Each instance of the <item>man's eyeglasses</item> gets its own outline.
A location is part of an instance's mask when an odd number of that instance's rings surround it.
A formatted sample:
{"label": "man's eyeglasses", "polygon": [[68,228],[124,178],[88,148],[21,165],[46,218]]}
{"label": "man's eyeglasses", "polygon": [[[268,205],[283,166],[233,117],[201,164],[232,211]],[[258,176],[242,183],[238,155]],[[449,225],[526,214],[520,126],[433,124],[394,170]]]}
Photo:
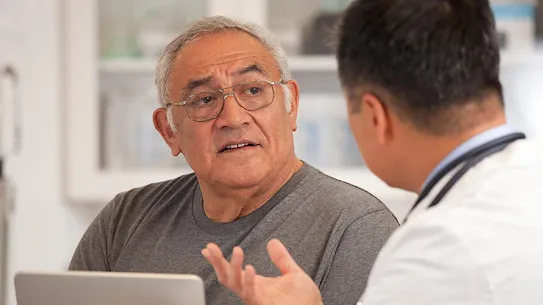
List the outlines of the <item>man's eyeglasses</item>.
{"label": "man's eyeglasses", "polygon": [[[232,87],[219,89],[212,91],[202,92],[188,96],[185,101],[173,103],[168,103],[165,107],[176,106],[184,106],[188,117],[194,121],[199,122],[203,122],[212,120],[218,117],[223,110],[226,97],[232,95],[241,107],[249,111],[255,111],[269,106],[274,100],[275,93],[274,90],[274,85],[281,84],[284,82],[273,82],[265,80],[259,80],[239,84]],[[225,93],[225,89],[231,89],[229,93]]]}

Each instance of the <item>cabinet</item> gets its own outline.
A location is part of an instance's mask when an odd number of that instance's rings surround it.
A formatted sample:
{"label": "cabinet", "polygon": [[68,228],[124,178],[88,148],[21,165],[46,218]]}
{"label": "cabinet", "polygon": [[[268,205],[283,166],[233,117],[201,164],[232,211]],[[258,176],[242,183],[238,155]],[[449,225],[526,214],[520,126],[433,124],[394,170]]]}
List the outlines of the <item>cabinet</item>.
{"label": "cabinet", "polygon": [[[154,84],[154,71],[158,53],[174,36],[184,22],[201,16],[221,14],[264,24],[277,34],[283,42],[289,56],[289,64],[294,77],[301,84],[300,128],[295,134],[296,149],[298,156],[333,176],[363,187],[391,204],[404,200],[412,200],[414,195],[389,188],[366,169],[359,155],[347,125],[346,112],[337,76],[335,59],[331,54],[326,35],[339,13],[351,1],[285,0],[209,0],[205,1],[173,0],[147,1],[143,0],[91,1],[66,0],[64,14],[65,44],[65,111],[66,193],[72,203],[104,203],[112,199],[116,193],[153,182],[169,179],[191,171],[182,156],[173,158],[152,124],[152,112],[158,105]],[[538,62],[543,63],[543,57],[529,50],[504,51],[503,64],[513,69]]]}
{"label": "cabinet", "polygon": [[[360,177],[381,187],[383,183],[363,169],[363,164],[347,125],[341,93],[336,75],[335,59],[327,53],[306,55],[292,44],[299,40],[300,30],[292,19],[297,16],[285,16],[280,9],[290,5],[288,1],[244,0],[225,1],[219,0],[197,1],[163,0],[151,2],[140,0],[109,1],[105,0],[85,1],[67,0],[65,15],[66,57],[65,61],[66,103],[66,193],[72,203],[104,203],[110,200],[116,193],[149,183],[172,178],[191,171],[182,156],[173,158],[152,124],[152,112],[158,105],[154,83],[154,73],[157,57],[164,47],[174,36],[183,22],[200,16],[220,14],[264,24],[271,24],[288,46],[290,67],[302,88],[302,110],[308,108],[315,111],[301,111],[299,132],[295,133],[298,156],[335,176],[355,180]],[[333,6],[325,7],[318,1],[304,0],[291,5],[303,6],[295,10],[304,12],[303,20],[308,20],[322,8],[331,11],[338,10],[346,5],[337,0],[337,8]],[[349,153],[342,156],[339,149]],[[304,6],[312,10],[301,10]],[[333,108],[329,105],[340,105]]]}

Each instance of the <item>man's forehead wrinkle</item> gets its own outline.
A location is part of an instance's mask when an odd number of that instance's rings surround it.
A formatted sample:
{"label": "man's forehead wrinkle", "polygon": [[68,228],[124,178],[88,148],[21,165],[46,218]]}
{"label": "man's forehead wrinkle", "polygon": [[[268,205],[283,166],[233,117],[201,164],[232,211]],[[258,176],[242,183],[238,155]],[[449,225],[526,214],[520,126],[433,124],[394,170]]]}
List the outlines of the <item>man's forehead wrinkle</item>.
{"label": "man's forehead wrinkle", "polygon": [[[226,61],[211,63],[198,67],[194,67],[195,71],[202,70],[203,73],[194,75],[190,80],[195,79],[204,79],[209,78],[214,79],[214,73],[204,72],[206,70],[210,68],[214,68],[218,67],[225,66],[223,72],[231,76],[241,76],[245,74],[254,73],[259,73],[264,76],[269,77],[270,73],[263,62],[260,60],[254,60],[250,61],[250,59],[256,59],[260,57],[256,56],[246,56],[248,57],[234,59]],[[227,65],[235,63],[241,60],[247,60],[247,62],[243,64],[238,64],[231,66],[227,66]]]}
{"label": "man's forehead wrinkle", "polygon": [[[230,64],[234,63],[238,61],[243,60],[255,58],[259,58],[259,56],[253,55],[251,56],[247,56],[235,58],[231,58],[222,61],[208,62],[208,60],[203,59],[203,61],[207,64],[202,65],[198,65],[193,68],[200,69],[204,69],[209,67],[213,67]],[[189,65],[184,65],[187,66],[191,66]]]}
{"label": "man's forehead wrinkle", "polygon": [[262,75],[266,77],[269,77],[269,75],[267,71],[259,64],[255,63],[251,64],[250,64],[245,67],[240,69],[233,73],[233,75],[237,75],[239,76],[251,73],[257,73]]}

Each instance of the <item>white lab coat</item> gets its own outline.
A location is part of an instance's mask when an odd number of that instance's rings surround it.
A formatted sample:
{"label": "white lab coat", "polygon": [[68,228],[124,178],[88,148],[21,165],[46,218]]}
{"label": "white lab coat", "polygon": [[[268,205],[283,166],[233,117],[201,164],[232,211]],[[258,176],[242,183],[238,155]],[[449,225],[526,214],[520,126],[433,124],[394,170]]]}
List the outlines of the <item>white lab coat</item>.
{"label": "white lab coat", "polygon": [[511,144],[504,150],[487,158],[466,173],[437,206],[427,209],[428,205],[452,175],[443,178],[433,189],[429,196],[417,207],[406,223],[391,236],[379,255],[370,276],[369,282],[361,301],[362,305],[480,305],[484,304],[501,305],[528,305],[543,304],[543,145],[532,140],[520,140]]}

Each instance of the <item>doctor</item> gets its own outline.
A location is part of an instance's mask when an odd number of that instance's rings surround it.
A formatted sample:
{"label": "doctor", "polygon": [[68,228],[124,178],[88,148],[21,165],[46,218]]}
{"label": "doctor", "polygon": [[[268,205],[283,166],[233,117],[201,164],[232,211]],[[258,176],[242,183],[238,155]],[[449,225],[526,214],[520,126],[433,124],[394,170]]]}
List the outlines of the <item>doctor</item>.
{"label": "doctor", "polygon": [[[403,304],[408,305],[497,304],[526,305],[541,304],[543,296],[543,148],[517,131],[506,122],[500,77],[500,54],[492,11],[487,0],[355,0],[347,10],[341,25],[337,55],[341,82],[348,101],[350,124],[369,169],[391,186],[417,192],[420,196],[403,226],[394,233],[380,253],[371,273],[367,288],[359,303],[366,305]],[[318,289],[296,264],[279,240],[271,240],[268,245],[269,255],[283,275],[275,278],[260,277],[252,266],[243,266],[243,251],[237,247],[230,262],[225,260],[216,245],[211,244],[201,252],[214,267],[220,282],[238,295],[248,304],[321,304]]]}

